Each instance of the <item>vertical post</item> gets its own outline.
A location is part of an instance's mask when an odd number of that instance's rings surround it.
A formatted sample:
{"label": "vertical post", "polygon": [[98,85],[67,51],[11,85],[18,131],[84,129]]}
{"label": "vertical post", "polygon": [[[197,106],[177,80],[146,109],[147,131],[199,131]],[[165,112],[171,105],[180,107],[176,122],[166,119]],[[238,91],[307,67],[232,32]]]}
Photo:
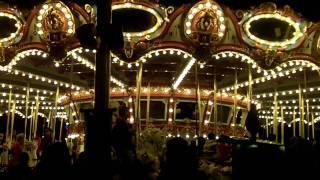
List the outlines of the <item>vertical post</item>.
{"label": "vertical post", "polygon": [[25,138],[26,140],[27,133],[27,129],[28,113],[29,98],[30,88],[30,84],[28,84],[27,89],[25,103],[25,117],[24,132]]}
{"label": "vertical post", "polygon": [[101,178],[101,176],[105,178],[110,179],[110,174],[106,174],[104,168],[99,166],[96,162],[100,162],[106,166],[110,166],[111,158],[111,134],[112,112],[108,110],[109,103],[110,97],[110,79],[111,73],[110,50],[108,43],[113,43],[109,42],[105,34],[108,30],[107,26],[111,24],[111,10],[112,0],[96,0],[97,12],[97,37],[99,42],[96,55],[96,61],[95,68],[96,66],[94,89],[95,89],[94,106],[94,116],[92,119],[88,119],[87,124],[86,147],[89,162],[90,166],[90,173],[96,176]]}
{"label": "vertical post", "polygon": [[310,128],[309,124],[310,120],[309,109],[309,104],[310,103],[306,102],[306,106],[307,110],[306,109],[307,112],[306,113],[307,127],[307,137],[310,138]]}
{"label": "vertical post", "polygon": [[40,103],[39,100],[39,94],[37,91],[36,102],[36,108],[34,114],[35,114],[34,117],[34,127],[33,138],[36,138],[37,131],[38,117],[39,103]]}
{"label": "vertical post", "polygon": [[269,135],[269,129],[268,120],[268,116],[266,119],[266,136],[268,139]]}
{"label": "vertical post", "polygon": [[302,106],[303,106],[302,101],[301,87],[299,84],[299,104],[298,108],[299,112],[299,136],[302,137],[302,127],[303,121]]}
{"label": "vertical post", "polygon": [[315,137],[314,126],[314,113],[311,114],[311,119],[312,125],[311,123],[312,127],[312,139],[316,138]]}
{"label": "vertical post", "polygon": [[281,107],[281,144],[284,144],[284,119],[283,108],[281,105],[280,109]]}
{"label": "vertical post", "polygon": [[248,76],[248,80],[249,84],[248,89],[248,102],[247,104],[248,112],[250,111],[252,98],[252,76],[251,69],[251,65],[249,64],[248,70],[249,68]]}
{"label": "vertical post", "polygon": [[218,132],[218,128],[217,125],[218,127],[217,120],[217,88],[216,75],[214,75],[214,100],[213,104],[214,108],[214,122],[215,130],[215,134],[216,136]]}
{"label": "vertical post", "polygon": [[55,141],[55,134],[56,130],[55,132],[56,126],[56,121],[57,109],[59,94],[59,86],[57,86],[56,94],[55,98],[55,102],[53,111],[52,116],[52,128],[53,134],[52,132],[53,139],[51,140]]}
{"label": "vertical post", "polygon": [[[198,86],[199,85],[198,78],[198,64],[197,60],[194,67],[195,69],[195,75],[194,73],[195,79],[196,95],[196,100],[197,102],[199,97]],[[196,119],[195,124],[196,122],[195,126],[196,124],[195,129],[195,134],[198,138],[199,134],[198,129],[199,124],[198,120],[201,120],[197,118],[201,117],[198,115],[202,113],[200,112],[199,111],[200,108],[198,103],[198,114],[196,109],[195,111],[196,112],[195,114],[195,121]]]}
{"label": "vertical post", "polygon": [[277,95],[277,91],[275,91],[274,96],[274,105],[273,120],[273,133],[276,137],[276,140],[274,141],[278,142],[278,108]]}
{"label": "vertical post", "polygon": [[150,87],[150,82],[148,82],[147,93],[147,106],[146,117],[146,121],[147,127],[149,125],[150,117],[150,95],[151,93],[150,90],[151,92]]}
{"label": "vertical post", "polygon": [[[200,131],[202,131],[202,127],[203,121],[202,114],[201,99],[200,86],[198,81],[197,83],[197,91],[196,89],[197,93],[196,91],[197,95],[197,99],[198,111],[198,115],[200,127]],[[197,135],[198,137],[198,134]]]}
{"label": "vertical post", "polygon": [[14,101],[12,106],[11,113],[11,126],[10,139],[10,143],[12,143],[13,132],[14,128],[14,123],[15,113],[16,101]]}
{"label": "vertical post", "polygon": [[60,123],[59,136],[59,140],[61,143],[62,134],[63,120],[64,119],[60,118]]}
{"label": "vertical post", "polygon": [[141,128],[141,102],[141,89],[142,77],[143,69],[143,65],[144,64],[140,63],[138,73],[137,71],[136,84],[136,97],[135,116],[136,116],[135,118],[138,124],[137,133],[137,140],[139,143]]}
{"label": "vertical post", "polygon": [[29,129],[29,137],[28,138],[30,142],[31,140],[33,126],[33,113],[34,115],[33,111],[34,113],[34,109],[32,105],[31,110],[30,122]]}
{"label": "vertical post", "polygon": [[10,111],[11,105],[12,93],[12,89],[10,89],[9,97],[8,102],[8,110],[7,117],[6,132],[6,138],[8,142],[9,139],[9,131],[10,117]]}
{"label": "vertical post", "polygon": [[293,135],[295,138],[296,134],[296,123],[295,118],[296,120],[295,115],[295,110],[293,107],[294,112],[293,110],[293,123],[292,121],[293,125]]}
{"label": "vertical post", "polygon": [[238,87],[237,82],[238,84],[237,70],[235,70],[235,76],[234,91],[234,104],[233,111],[234,109],[233,114],[234,112],[233,117],[233,136],[235,136],[236,121],[237,113],[237,89]]}

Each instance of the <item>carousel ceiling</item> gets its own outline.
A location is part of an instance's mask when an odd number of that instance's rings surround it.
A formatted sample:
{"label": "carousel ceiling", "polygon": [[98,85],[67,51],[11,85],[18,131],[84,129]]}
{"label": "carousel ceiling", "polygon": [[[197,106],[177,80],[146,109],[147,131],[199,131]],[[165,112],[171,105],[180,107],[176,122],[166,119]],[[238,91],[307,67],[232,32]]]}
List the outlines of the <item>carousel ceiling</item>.
{"label": "carousel ceiling", "polygon": [[[121,92],[134,89],[139,68],[142,69],[142,86],[149,86],[176,90],[195,89],[198,81],[201,89],[212,91],[215,79],[221,95],[233,97],[235,86],[238,93],[244,96],[248,94],[248,87],[252,85],[253,98],[262,105],[266,115],[271,108],[274,94],[278,95],[278,99],[284,104],[297,103],[299,86],[312,108],[320,112],[320,103],[318,99],[320,54],[319,36],[320,32],[319,25],[312,12],[306,11],[290,1],[282,1],[278,4],[270,3],[256,3],[259,1],[212,1],[208,0],[198,1],[187,1],[183,4],[171,4],[173,1],[137,0],[135,1],[113,1],[112,12],[113,22],[122,25],[125,44],[124,48],[111,51],[112,71],[112,87],[120,87]],[[81,92],[88,99],[92,98],[90,89],[94,87],[95,57],[96,50],[82,48],[75,34],[75,30],[85,24],[96,23],[96,6],[90,1],[37,1],[26,0],[22,1],[1,1],[0,6],[0,48],[1,52],[0,63],[0,81],[4,98],[11,91],[18,95],[24,95],[27,87],[33,88],[32,96],[39,94],[51,103],[54,101],[56,88],[60,87],[60,94],[77,97]],[[166,89],[168,98],[171,91]]]}

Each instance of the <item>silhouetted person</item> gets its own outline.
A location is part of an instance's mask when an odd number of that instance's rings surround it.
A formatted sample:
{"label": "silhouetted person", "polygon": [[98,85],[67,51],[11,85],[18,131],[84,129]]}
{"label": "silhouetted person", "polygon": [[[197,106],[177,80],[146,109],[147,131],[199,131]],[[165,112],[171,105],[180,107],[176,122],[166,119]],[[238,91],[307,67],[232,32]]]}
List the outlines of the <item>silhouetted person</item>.
{"label": "silhouetted person", "polygon": [[69,153],[69,151],[66,144],[61,142],[59,142],[48,146],[43,152],[43,154],[39,163],[36,167],[35,170],[35,177],[33,177],[37,180],[42,180],[44,179],[48,180],[67,179],[71,179],[72,177],[71,159]]}
{"label": "silhouetted person", "polygon": [[41,157],[42,152],[46,150],[46,148],[52,144],[53,143],[52,130],[49,128],[45,128],[44,133],[44,137],[41,139],[40,146],[38,149],[39,153]]}
{"label": "silhouetted person", "polygon": [[129,128],[128,124],[125,121],[119,120],[114,127],[112,131],[111,137],[112,139],[111,140],[112,146],[114,150],[114,154],[112,168],[112,172],[113,176],[122,179],[120,180],[133,179],[141,179],[140,176],[140,171],[135,152],[135,147],[133,139],[133,135]]}
{"label": "silhouetted person", "polygon": [[17,164],[13,165],[14,166],[9,167],[8,171],[8,175],[7,178],[11,180],[27,180],[31,179],[31,170],[29,166],[28,167],[29,157],[28,153],[24,152],[22,152],[19,157]]}
{"label": "silhouetted person", "polygon": [[25,143],[24,134],[21,133],[16,136],[16,140],[12,146],[12,158],[9,163],[9,166],[14,166],[19,163],[20,159],[20,156],[21,154],[24,150]]}
{"label": "silhouetted person", "polygon": [[199,172],[198,169],[198,163],[193,159],[195,159],[189,149],[187,141],[181,138],[175,138],[171,139],[167,142],[166,161],[165,165],[161,171],[159,176],[158,179],[161,180],[181,179],[185,180],[186,179],[192,179],[199,180],[206,179],[205,175]]}
{"label": "silhouetted person", "polygon": [[256,140],[256,136],[259,131],[260,125],[258,118],[258,114],[256,108],[257,107],[253,104],[251,104],[251,108],[249,112],[248,113],[247,118],[245,124],[246,127],[250,134],[250,140],[251,142],[255,142]]}
{"label": "silhouetted person", "polygon": [[84,179],[86,177],[91,177],[90,173],[89,175],[88,172],[89,168],[89,164],[88,160],[87,155],[85,152],[81,152],[78,157],[78,158],[75,163],[74,166],[75,174],[75,178],[73,179]]}
{"label": "silhouetted person", "polygon": [[202,156],[203,154],[204,146],[206,142],[206,141],[203,137],[199,137],[198,139],[197,148],[197,154],[198,156]]}

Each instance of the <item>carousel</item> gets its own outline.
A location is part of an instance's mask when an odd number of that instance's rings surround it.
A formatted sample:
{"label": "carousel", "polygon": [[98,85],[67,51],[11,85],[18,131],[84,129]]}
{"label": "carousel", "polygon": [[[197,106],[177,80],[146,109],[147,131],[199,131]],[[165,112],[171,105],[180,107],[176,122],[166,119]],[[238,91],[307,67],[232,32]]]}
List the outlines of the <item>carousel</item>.
{"label": "carousel", "polygon": [[[320,112],[319,82],[320,32],[318,23],[308,20],[289,6],[282,6],[271,3],[263,3],[249,9],[236,9],[212,0],[204,0],[178,6],[171,6],[162,4],[155,0],[112,0],[112,21],[122,27],[124,46],[120,48],[112,48],[110,55],[111,69],[110,84],[107,88],[110,95],[109,108],[114,108],[113,121],[122,115],[118,112],[119,106],[126,106],[128,110],[127,121],[136,129],[138,136],[151,129],[160,129],[164,137],[179,137],[191,139],[201,136],[205,138],[211,131],[218,137],[222,135],[241,137],[247,136],[245,124],[248,113],[253,107],[257,109],[261,126],[259,138],[263,139],[272,134],[276,136],[274,143],[283,144],[287,138],[298,136],[308,139],[314,139],[319,128]],[[94,108],[95,89],[96,57],[97,49],[82,46],[79,40],[78,29],[87,25],[94,27],[97,23],[97,5],[70,1],[47,0],[37,4],[23,7],[0,1],[0,112],[0,131],[9,143],[13,142],[16,135],[22,133],[29,142],[42,137],[46,127],[51,127],[55,141],[67,140],[70,145],[78,144],[82,150],[85,137],[86,121],[82,110]]]}

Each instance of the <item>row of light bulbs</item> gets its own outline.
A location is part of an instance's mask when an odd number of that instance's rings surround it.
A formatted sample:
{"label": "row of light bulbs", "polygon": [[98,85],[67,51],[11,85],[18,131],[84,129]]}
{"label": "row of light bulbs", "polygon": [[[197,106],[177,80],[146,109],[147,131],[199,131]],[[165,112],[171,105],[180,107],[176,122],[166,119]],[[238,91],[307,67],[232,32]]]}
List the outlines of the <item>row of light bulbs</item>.
{"label": "row of light bulbs", "polygon": [[27,73],[23,71],[18,70],[14,70],[6,68],[4,68],[0,66],[0,71],[3,71],[11,73],[17,76],[26,77],[30,79],[41,80],[41,82],[56,85],[60,85],[60,87],[70,88],[77,91],[81,89],[80,86],[72,85],[74,84],[67,83],[60,81],[59,81],[49,78],[42,76],[36,75],[32,73]]}
{"label": "row of light bulbs", "polygon": [[165,55],[174,55],[181,56],[185,59],[190,58],[192,58],[192,55],[189,53],[180,49],[172,48],[162,48],[164,49],[160,49],[152,50],[147,53],[139,58],[139,59],[132,63],[128,63],[122,60],[114,54],[112,53],[111,52],[112,62],[115,63],[119,64],[119,66],[127,66],[127,68],[131,68],[134,66],[139,67],[140,63],[144,63],[149,59],[153,58],[154,56]]}
{"label": "row of light bulbs", "polygon": [[[92,70],[94,70],[95,71],[96,69],[94,64],[88,60],[84,58],[79,55],[76,54],[76,52],[81,53],[85,52],[90,53],[88,52],[95,53],[96,53],[96,50],[82,49],[84,48],[80,47],[72,50],[67,53],[68,57],[70,55],[79,62]],[[113,76],[111,76],[110,79],[111,82],[123,88],[127,86],[125,83],[118,79]]]}
{"label": "row of light bulbs", "polygon": [[132,96],[129,96],[128,100],[129,104],[128,102],[129,112],[129,116],[128,121],[131,125],[132,124],[134,123],[134,114],[133,109],[134,105],[133,98]]}
{"label": "row of light bulbs", "polygon": [[[261,68],[259,66],[252,58],[244,54],[233,51],[226,51],[213,55],[217,61],[218,60],[222,58],[230,57],[241,58],[241,62],[245,62],[251,65],[252,69],[257,69],[256,72],[258,73],[262,73],[263,71],[263,76],[252,80],[251,84],[259,84],[257,83],[268,81],[272,79],[277,79],[275,78],[280,77],[289,76],[290,74],[294,74],[298,71],[303,71],[303,67],[307,67],[312,69],[313,70],[319,70],[319,67],[313,63],[305,60],[294,60],[287,62],[285,62],[275,68],[275,70],[264,70]],[[245,81],[247,82],[239,83],[237,87],[236,88],[249,86],[249,81]],[[234,86],[230,86],[222,89],[224,91],[229,91],[234,89]],[[290,67],[293,66],[301,66],[298,68],[294,68],[285,70],[284,68]]]}
{"label": "row of light bulbs", "polygon": [[[16,100],[19,98],[23,98],[21,99],[25,100],[26,96],[25,94],[20,94],[16,93],[11,95],[13,96],[11,97],[16,98]],[[9,96],[10,94],[5,92],[1,92],[3,93],[0,93],[3,97]],[[48,98],[49,97],[43,96],[39,96],[40,100],[44,100]],[[35,100],[37,96],[34,96]],[[29,96],[29,98],[31,97],[33,96]]]}
{"label": "row of light bulbs", "polygon": [[[281,104],[292,104],[290,103],[295,104],[299,102],[299,101],[295,99],[291,100],[279,100],[278,103]],[[311,102],[315,102],[313,103],[317,102],[320,102],[320,97],[319,99],[317,98],[311,98],[307,99],[304,99],[304,101],[308,103]],[[274,104],[274,101],[265,101],[263,102],[268,102]]]}
{"label": "row of light bulbs", "polygon": [[[299,111],[295,112],[289,111],[284,111],[284,114],[288,115],[289,113],[291,115],[296,114],[300,114],[300,112]],[[271,111],[261,111],[260,114],[272,114],[275,112]],[[320,113],[318,112],[312,112],[315,113],[317,115]],[[302,113],[305,115],[308,113],[306,112]],[[279,110],[278,112],[277,110],[277,114],[280,114]]]}
{"label": "row of light bulbs", "polygon": [[[273,49],[284,48],[288,46],[290,46],[295,45],[297,41],[303,37],[305,32],[306,32],[307,27],[299,22],[295,22],[291,17],[287,17],[283,15],[279,14],[279,12],[274,12],[276,13],[265,13],[252,16],[251,14],[248,14],[247,18],[243,18],[245,19],[245,23],[243,25],[245,33],[249,38],[251,40],[255,43],[257,43],[262,46]],[[261,19],[277,19],[283,21],[284,21],[290,26],[294,28],[293,36],[292,38],[281,41],[270,41],[257,37],[251,33],[250,28],[251,30],[251,23],[252,23]]]}
{"label": "row of light bulbs", "polygon": [[[299,94],[300,89],[296,89],[294,90],[288,90],[280,91],[273,93],[267,93],[259,94],[255,95],[257,99],[262,98],[273,97],[274,95],[274,94],[278,96],[282,96],[293,95],[295,92],[295,94]],[[310,93],[315,92],[316,92],[320,91],[320,87],[312,87],[305,89],[306,88],[301,88],[301,92],[305,93],[310,92]],[[293,100],[291,101],[294,103],[297,101]]]}
{"label": "row of light bulbs", "polygon": [[[11,88],[19,89],[25,91],[27,91],[27,88],[25,87],[22,88],[21,86],[9,84],[1,83],[1,88],[5,89],[3,88],[13,89]],[[29,92],[34,92],[41,93],[42,91],[43,95],[53,95],[53,91],[46,90],[33,88],[29,88]],[[15,95],[18,96],[19,98],[19,95]]]}
{"label": "row of light bulbs", "polygon": [[3,67],[4,68],[12,69],[13,66],[17,65],[17,61],[18,62],[23,59],[30,56],[36,56],[44,58],[47,58],[48,57],[48,53],[45,52],[41,50],[35,49],[30,49],[22,51],[18,53],[14,56],[14,57],[10,62],[9,64]]}
{"label": "row of light bulbs", "polygon": [[[40,106],[39,109],[44,110],[55,110],[55,109],[59,110],[63,110],[66,108],[62,107],[58,107],[56,108],[52,106]],[[16,106],[16,109],[25,109],[25,106]],[[36,107],[34,106],[32,106],[27,108],[31,109],[36,109]]]}
{"label": "row of light bulbs", "polygon": [[209,10],[213,10],[215,13],[217,19],[219,20],[218,25],[219,29],[218,30],[218,35],[219,37],[223,37],[225,32],[226,27],[224,22],[225,20],[224,16],[223,11],[219,5],[214,2],[210,1],[201,1],[191,8],[186,16],[187,17],[185,23],[185,33],[188,35],[192,33],[192,29],[191,28],[192,22],[195,16],[196,15],[200,12],[206,9]]}

